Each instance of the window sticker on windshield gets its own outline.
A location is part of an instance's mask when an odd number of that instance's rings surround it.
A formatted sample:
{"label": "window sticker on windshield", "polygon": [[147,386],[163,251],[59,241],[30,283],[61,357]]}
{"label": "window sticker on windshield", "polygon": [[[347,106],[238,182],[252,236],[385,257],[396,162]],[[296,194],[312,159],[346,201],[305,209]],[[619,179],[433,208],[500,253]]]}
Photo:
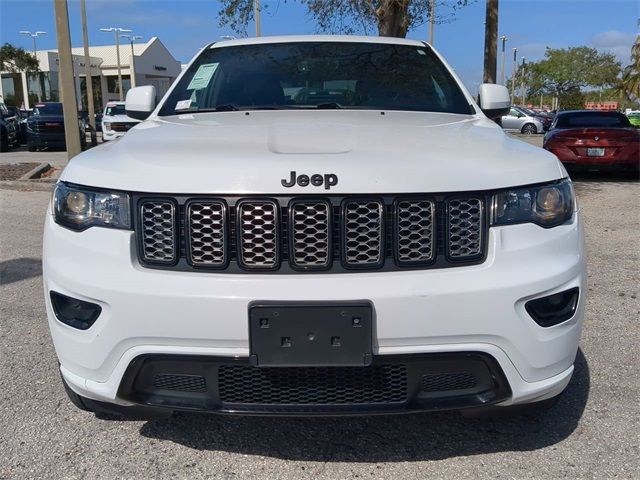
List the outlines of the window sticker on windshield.
{"label": "window sticker on windshield", "polygon": [[425,51],[421,49],[417,49],[417,53],[424,56],[425,54],[426,56],[426,52]]}
{"label": "window sticker on windshield", "polygon": [[220,63],[211,63],[209,64],[203,64],[199,67],[187,88],[189,90],[196,90],[203,89],[207,87],[209,83],[219,64]]}
{"label": "window sticker on windshield", "polygon": [[191,103],[191,99],[186,99],[188,100],[182,100],[177,102],[175,108],[175,110],[182,110],[190,108]]}

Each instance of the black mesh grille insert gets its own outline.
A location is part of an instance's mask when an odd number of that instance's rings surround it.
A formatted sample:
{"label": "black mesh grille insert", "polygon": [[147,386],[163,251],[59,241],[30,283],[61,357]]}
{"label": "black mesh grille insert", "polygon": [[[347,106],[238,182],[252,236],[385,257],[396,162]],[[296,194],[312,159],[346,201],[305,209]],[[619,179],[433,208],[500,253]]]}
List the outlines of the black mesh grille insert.
{"label": "black mesh grille insert", "polygon": [[175,205],[172,201],[152,200],[141,203],[140,210],[142,253],[145,261],[157,263],[174,263],[176,256],[175,227]]}
{"label": "black mesh grille insert", "polygon": [[384,243],[383,233],[384,223],[383,217],[384,207],[382,203],[376,200],[356,200],[346,202],[343,209],[344,253],[344,259],[346,264],[352,267],[363,267],[376,266],[382,263]]}
{"label": "black mesh grille insert", "polygon": [[488,225],[485,205],[490,196],[476,193],[462,194],[438,194],[384,195],[372,197],[350,196],[236,197],[178,196],[133,196],[138,207],[134,209],[139,261],[146,267],[185,271],[194,270],[216,270],[232,273],[251,271],[266,273],[331,272],[342,273],[368,269],[373,271],[386,270],[444,268],[483,263],[486,254]]}
{"label": "black mesh grille insert", "polygon": [[433,374],[423,375],[422,380],[422,391],[429,392],[437,392],[469,389],[475,387],[477,382],[475,377],[471,374],[466,372],[461,372],[457,373],[453,373]]}
{"label": "black mesh grille insert", "polygon": [[226,235],[226,211],[225,204],[220,201],[206,201],[202,202],[193,202],[188,205],[186,211],[189,241],[187,243],[189,257],[192,264],[198,266],[221,267],[225,265],[227,260]]}
{"label": "black mesh grille insert", "polygon": [[220,400],[225,403],[244,404],[322,404],[326,405],[345,404],[368,404],[404,402],[407,398],[407,377],[406,366],[402,364],[391,364],[366,367],[307,367],[261,368],[249,366],[220,365],[218,375]]}
{"label": "black mesh grille insert", "polygon": [[482,201],[478,198],[468,198],[464,199],[453,199],[448,202],[448,254],[451,259],[456,260],[482,255],[482,236],[483,214]]}
{"label": "black mesh grille insert", "polygon": [[154,380],[154,387],[161,389],[186,392],[206,392],[206,381],[204,377],[196,375],[180,375],[162,374],[156,376]]}
{"label": "black mesh grille insert", "polygon": [[396,231],[397,259],[403,263],[426,263],[432,261],[435,254],[434,241],[435,207],[434,202],[426,199],[407,199],[396,202]]}

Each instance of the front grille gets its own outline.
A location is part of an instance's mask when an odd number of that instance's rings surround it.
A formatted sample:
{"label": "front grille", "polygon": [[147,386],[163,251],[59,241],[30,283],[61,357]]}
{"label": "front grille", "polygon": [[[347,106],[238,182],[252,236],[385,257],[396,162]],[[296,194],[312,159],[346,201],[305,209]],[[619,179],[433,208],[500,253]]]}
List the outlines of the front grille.
{"label": "front grille", "polygon": [[271,198],[156,196],[134,195],[139,260],[146,267],[182,270],[213,270],[236,274],[248,271],[289,273],[304,272],[350,272],[364,269],[381,270],[440,268],[477,264],[485,260],[488,227],[485,211],[488,194],[452,195],[423,195],[366,197],[293,197]]}
{"label": "front grille", "polygon": [[140,207],[140,230],[142,252],[142,256],[145,261],[152,263],[173,264],[177,256],[176,239],[175,205],[172,201],[162,200],[150,200],[142,203]]}
{"label": "front grille", "polygon": [[383,246],[384,206],[379,200],[350,200],[345,202],[343,209],[344,255],[344,263],[351,267],[369,267],[381,265],[383,257]]}
{"label": "front grille", "polygon": [[476,198],[467,198],[465,199],[454,199],[449,201],[447,218],[448,224],[448,256],[453,259],[467,258],[481,255],[482,251],[482,221],[483,213],[482,202]]}
{"label": "front grille", "polygon": [[175,391],[190,392],[206,392],[206,381],[204,377],[197,375],[183,375],[161,374],[155,377],[154,382],[154,387],[159,389]]}
{"label": "front grille", "polygon": [[130,122],[129,123],[125,122],[112,122],[110,126],[111,131],[122,132],[126,132],[134,126],[136,125],[136,123]]}
{"label": "front grille", "polygon": [[254,201],[242,201],[238,207],[237,219],[238,227],[239,257],[242,265],[250,268],[263,269],[271,269],[278,266],[279,256],[279,221],[278,206],[274,201],[266,200],[258,200]]}
{"label": "front grille", "polygon": [[465,372],[460,372],[458,373],[447,373],[423,375],[422,380],[422,391],[429,392],[438,392],[470,389],[476,386],[477,382],[475,377],[471,373]]}
{"label": "front grille", "polygon": [[302,367],[262,368],[250,366],[241,366],[223,365],[219,367],[218,376],[220,400],[224,403],[233,404],[311,404],[319,405],[398,403],[407,400],[407,377],[406,366],[402,364],[390,364],[365,367]]}

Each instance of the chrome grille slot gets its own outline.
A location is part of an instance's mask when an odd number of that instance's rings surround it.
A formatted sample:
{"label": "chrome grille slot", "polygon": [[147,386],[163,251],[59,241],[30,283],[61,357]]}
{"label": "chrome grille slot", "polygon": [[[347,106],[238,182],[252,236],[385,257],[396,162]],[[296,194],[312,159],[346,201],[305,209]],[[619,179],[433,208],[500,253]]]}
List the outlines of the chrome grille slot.
{"label": "chrome grille slot", "polygon": [[404,199],[396,202],[395,210],[396,228],[396,254],[398,262],[404,264],[418,264],[431,262],[435,256],[435,205],[433,201],[426,199]]}
{"label": "chrome grille slot", "polygon": [[447,226],[448,230],[447,239],[447,255],[452,260],[463,260],[477,257],[482,255],[483,251],[483,243],[482,238],[484,213],[482,200],[478,198],[462,198],[449,200],[447,206]]}
{"label": "chrome grille slot", "polygon": [[289,227],[290,261],[295,268],[311,269],[326,268],[330,265],[332,253],[331,248],[331,205],[325,200],[310,200],[308,201],[297,201],[291,204],[290,209]]}
{"label": "chrome grille slot", "polygon": [[349,200],[343,204],[343,239],[344,243],[343,260],[347,267],[375,267],[381,265],[383,261],[384,243],[383,239],[384,221],[384,206],[379,200],[369,199]]}
{"label": "chrome grille slot", "polygon": [[176,206],[171,200],[147,200],[140,203],[141,248],[144,261],[151,263],[166,264],[173,264],[176,260],[177,256],[176,227]]}
{"label": "chrome grille slot", "polygon": [[187,233],[187,250],[190,263],[195,266],[202,267],[221,268],[225,267],[228,261],[227,218],[225,202],[212,200],[190,202],[187,206],[186,211]]}
{"label": "chrome grille slot", "polygon": [[245,200],[238,204],[236,217],[238,232],[238,256],[241,266],[246,268],[265,269],[273,269],[279,266],[279,212],[278,205],[272,200]]}

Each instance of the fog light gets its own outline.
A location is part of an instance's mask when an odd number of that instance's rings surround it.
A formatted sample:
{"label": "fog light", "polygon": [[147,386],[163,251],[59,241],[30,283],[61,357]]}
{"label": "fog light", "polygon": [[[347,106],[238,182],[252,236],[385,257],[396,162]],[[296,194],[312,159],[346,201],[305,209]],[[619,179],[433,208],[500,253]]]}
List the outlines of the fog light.
{"label": "fog light", "polygon": [[50,298],[55,315],[60,322],[70,326],[81,330],[85,330],[91,327],[99,316],[101,312],[101,308],[99,305],[70,297],[53,291],[50,291]]}
{"label": "fog light", "polygon": [[528,301],[525,305],[526,310],[536,323],[543,327],[548,327],[556,325],[570,319],[575,313],[577,307],[579,295],[579,289],[578,287],[548,296]]}

